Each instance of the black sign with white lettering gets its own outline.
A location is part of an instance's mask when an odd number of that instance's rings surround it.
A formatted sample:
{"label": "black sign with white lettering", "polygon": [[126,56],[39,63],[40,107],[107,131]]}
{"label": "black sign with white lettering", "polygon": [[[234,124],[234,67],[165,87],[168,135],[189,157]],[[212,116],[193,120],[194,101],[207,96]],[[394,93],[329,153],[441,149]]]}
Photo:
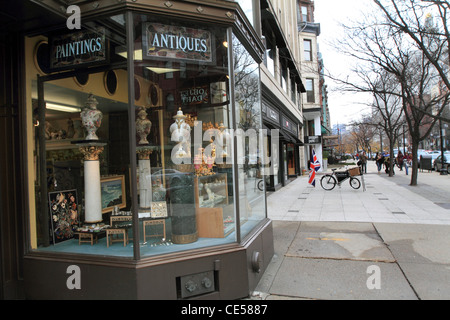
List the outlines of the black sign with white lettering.
{"label": "black sign with white lettering", "polygon": [[50,66],[52,70],[73,69],[81,66],[84,67],[91,64],[108,63],[108,47],[105,32],[105,28],[102,27],[95,30],[81,31],[73,33],[54,36],[50,39],[50,51],[51,55],[50,60]]}
{"label": "black sign with white lettering", "polygon": [[320,144],[321,142],[321,136],[307,136],[306,144]]}

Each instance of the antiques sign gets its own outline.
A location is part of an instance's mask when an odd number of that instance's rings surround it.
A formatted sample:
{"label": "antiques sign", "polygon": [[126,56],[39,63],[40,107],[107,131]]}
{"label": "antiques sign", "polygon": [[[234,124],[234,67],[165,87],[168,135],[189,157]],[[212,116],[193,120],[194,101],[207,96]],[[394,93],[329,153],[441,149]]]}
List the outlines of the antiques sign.
{"label": "antiques sign", "polygon": [[192,61],[212,62],[212,40],[211,33],[205,30],[153,23],[147,23],[143,25],[143,35],[145,35],[143,42],[143,59],[150,59],[159,58],[180,59]]}
{"label": "antiques sign", "polygon": [[50,67],[53,69],[64,69],[73,68],[82,65],[97,63],[107,62],[107,46],[105,33],[105,29],[102,27],[95,30],[81,31],[75,33],[53,36],[50,41],[51,47]]}

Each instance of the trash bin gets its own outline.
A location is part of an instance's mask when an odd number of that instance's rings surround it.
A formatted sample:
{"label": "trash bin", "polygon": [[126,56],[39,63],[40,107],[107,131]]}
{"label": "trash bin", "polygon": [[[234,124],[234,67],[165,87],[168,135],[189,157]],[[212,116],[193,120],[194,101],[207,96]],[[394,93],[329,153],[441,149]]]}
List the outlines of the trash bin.
{"label": "trash bin", "polygon": [[421,155],[420,158],[420,163],[419,163],[421,171],[426,170],[432,171],[432,156],[430,155]]}

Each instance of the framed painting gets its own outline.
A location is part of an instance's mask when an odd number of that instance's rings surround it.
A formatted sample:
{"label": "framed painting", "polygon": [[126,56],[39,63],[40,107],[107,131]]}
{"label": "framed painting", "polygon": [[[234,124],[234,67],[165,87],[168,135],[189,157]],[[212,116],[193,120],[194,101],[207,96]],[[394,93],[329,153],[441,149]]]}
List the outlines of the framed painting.
{"label": "framed painting", "polygon": [[54,244],[73,238],[75,229],[79,224],[79,213],[77,193],[76,190],[67,190],[63,191],[48,192],[49,202],[51,233],[52,240]]}
{"label": "framed painting", "polygon": [[121,209],[126,207],[125,181],[125,175],[118,175],[116,176],[109,176],[101,178],[101,193],[102,213],[112,212],[115,206],[117,206]]}

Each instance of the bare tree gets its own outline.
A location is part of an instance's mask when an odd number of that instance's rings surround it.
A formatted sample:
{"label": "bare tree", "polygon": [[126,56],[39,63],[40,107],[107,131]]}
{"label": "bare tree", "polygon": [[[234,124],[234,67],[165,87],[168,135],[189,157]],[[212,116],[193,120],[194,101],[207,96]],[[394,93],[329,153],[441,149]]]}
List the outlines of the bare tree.
{"label": "bare tree", "polygon": [[[450,80],[449,76],[450,56],[449,52],[450,48],[450,32],[448,26],[448,21],[450,14],[450,5],[449,1],[434,0],[425,0],[421,1],[409,0],[398,1],[390,0],[374,0],[374,2],[383,12],[388,24],[403,34],[408,36],[418,49],[432,66],[434,71],[439,76],[441,85],[447,89],[442,92],[450,92]],[[443,121],[450,122],[450,118],[443,113],[445,109],[446,105],[442,105],[432,112],[426,113],[429,117],[438,119]]]}
{"label": "bare tree", "polygon": [[[419,142],[428,136],[434,124],[441,114],[449,98],[448,94],[443,94],[431,96],[431,91],[439,82],[440,73],[436,69],[434,62],[428,59],[428,55],[434,57],[442,53],[441,42],[430,37],[426,38],[430,33],[431,28],[421,36],[423,41],[428,40],[428,44],[437,47],[430,53],[424,53],[408,35],[385,15],[387,11],[381,10],[366,15],[365,19],[350,26],[344,26],[346,37],[339,44],[340,49],[345,51],[349,55],[355,57],[361,63],[356,71],[363,84],[347,80],[343,81],[346,86],[362,92],[372,92],[376,96],[384,95],[388,97],[396,96],[401,99],[401,106],[412,140],[413,168],[411,178],[411,185],[417,185],[417,154]],[[383,82],[381,75],[390,74],[390,88],[380,86]],[[393,128],[394,136],[399,132]],[[391,142],[391,155],[394,138]],[[397,9],[398,13],[407,14]],[[374,0],[377,5],[381,1]],[[417,22],[421,19],[417,14]],[[437,116],[432,116],[434,111]],[[409,2],[405,0],[400,3]]]}

